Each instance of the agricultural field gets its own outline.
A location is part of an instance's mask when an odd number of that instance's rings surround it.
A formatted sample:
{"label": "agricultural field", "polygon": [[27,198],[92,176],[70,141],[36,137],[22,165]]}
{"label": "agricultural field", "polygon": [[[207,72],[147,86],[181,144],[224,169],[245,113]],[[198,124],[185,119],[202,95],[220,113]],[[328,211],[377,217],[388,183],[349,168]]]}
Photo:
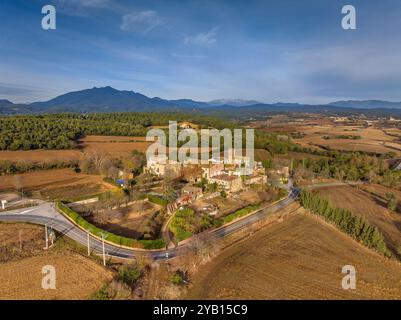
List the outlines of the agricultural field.
{"label": "agricultural field", "polygon": [[0,151],[0,161],[9,161],[13,163],[49,163],[57,161],[60,162],[66,161],[81,160],[83,155],[80,150],[29,150],[25,151]]}
{"label": "agricultural field", "polygon": [[[245,241],[240,242],[226,249],[203,267],[195,275],[192,283],[182,298],[191,299],[350,299],[401,299],[401,271],[400,264],[392,260],[387,259],[365,248],[333,227],[308,214],[299,213],[285,219],[281,222],[262,229]],[[344,276],[341,272],[343,265],[354,265],[357,273],[357,285],[356,290],[344,290],[341,286],[341,281]]]}
{"label": "agricultural field", "polygon": [[68,199],[77,197],[88,196],[115,189],[116,187],[104,182],[101,176],[78,173],[71,169],[54,169],[52,170],[44,170],[14,175],[0,176],[0,192],[12,190],[22,190],[27,194],[37,197],[47,199]]}
{"label": "agricultural field", "polygon": [[385,154],[386,153],[393,152],[397,155],[401,155],[401,144],[396,140],[399,138],[386,134],[384,130],[372,127],[367,127],[356,125],[347,125],[327,124],[325,125],[317,125],[301,126],[297,128],[296,132],[299,132],[303,137],[294,139],[295,142],[305,147],[310,147],[318,149],[322,149],[322,147],[338,150],[347,151],[360,151]]}
{"label": "agricultural field", "polygon": [[[111,280],[111,273],[94,261],[67,250],[55,248],[48,251],[42,250],[45,246],[44,228],[38,225],[19,223],[0,223],[0,281],[1,285],[0,292],[0,299],[86,299],[104,283]],[[43,290],[41,284],[43,276],[42,267],[46,265],[53,265],[56,269],[56,290]]]}
{"label": "agricultural field", "polygon": [[[97,263],[78,254],[69,252],[57,253],[49,253],[16,261],[7,262],[0,265],[0,299],[46,300],[63,299],[87,299],[105,283],[111,280],[112,274]],[[43,280],[42,268],[47,265],[51,265],[55,267],[56,273],[56,290],[44,290],[42,287],[42,278]]]}
{"label": "agricultural field", "polygon": [[109,154],[112,156],[117,158],[122,157],[129,156],[133,150],[137,150],[141,152],[146,152],[147,148],[152,142],[146,141],[146,137],[139,137],[117,136],[95,136],[87,136],[84,138],[79,140],[78,143],[79,148],[83,151],[91,151],[95,150]]}
{"label": "agricultural field", "polygon": [[[316,191],[324,198],[328,199],[332,203],[339,207],[351,210],[355,214],[363,217],[374,226],[378,227],[383,234],[384,237],[387,244],[393,252],[397,252],[401,247],[401,214],[393,212],[387,209],[385,201],[379,197],[354,187],[346,186],[338,186],[340,187],[321,188]],[[370,188],[379,193],[384,191],[382,187],[372,186]]]}
{"label": "agricultural field", "polygon": [[17,260],[23,258],[29,257],[43,252],[43,248],[45,245],[44,232],[44,228],[36,225],[19,223],[18,224],[10,223],[0,223],[0,263]]}
{"label": "agricultural field", "polygon": [[78,161],[83,159],[84,152],[95,150],[109,154],[114,157],[120,157],[129,156],[134,149],[145,153],[147,147],[153,142],[147,142],[145,137],[115,136],[100,136],[95,135],[91,136],[87,136],[79,140],[78,141],[78,148],[69,150],[38,150],[16,151],[0,151],[0,161],[4,160],[14,163],[48,163],[55,162]]}

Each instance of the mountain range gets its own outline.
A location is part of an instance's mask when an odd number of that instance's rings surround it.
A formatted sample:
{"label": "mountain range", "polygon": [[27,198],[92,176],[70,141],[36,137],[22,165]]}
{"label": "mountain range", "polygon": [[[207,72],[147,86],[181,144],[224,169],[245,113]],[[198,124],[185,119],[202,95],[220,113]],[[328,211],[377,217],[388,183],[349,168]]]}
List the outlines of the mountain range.
{"label": "mountain range", "polygon": [[349,112],[352,110],[359,109],[359,113],[363,111],[369,113],[369,110],[378,110],[386,114],[392,110],[401,114],[401,102],[393,102],[377,100],[370,100],[358,101],[354,100],[333,102],[325,105],[309,105],[294,103],[285,103],[265,104],[254,100],[226,99],[215,100],[208,102],[204,102],[188,99],[168,100],[157,97],[150,98],[143,94],[132,91],[118,90],[108,86],[106,87],[87,89],[79,91],[70,92],[56,97],[50,100],[41,102],[35,102],[28,104],[15,104],[6,99],[0,100],[0,114],[18,114],[33,113],[56,112],[77,112],[81,113],[96,112],[122,112],[135,111],[140,112],[155,111],[177,111],[184,112],[190,110],[196,111],[202,113],[231,113],[255,115],[266,112]]}

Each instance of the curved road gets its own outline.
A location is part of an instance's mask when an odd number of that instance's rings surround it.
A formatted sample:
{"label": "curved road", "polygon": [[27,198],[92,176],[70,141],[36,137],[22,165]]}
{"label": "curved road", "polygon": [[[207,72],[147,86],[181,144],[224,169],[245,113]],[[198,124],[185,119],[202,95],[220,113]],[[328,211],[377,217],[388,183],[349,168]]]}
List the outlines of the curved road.
{"label": "curved road", "polygon": [[[79,228],[57,211],[52,203],[44,203],[34,207],[0,212],[0,221],[9,222],[26,222],[35,224],[46,225],[54,229],[84,246],[87,247],[87,241],[88,233]],[[260,210],[228,225],[209,231],[210,236],[220,238],[230,235],[254,223],[262,220],[267,216],[280,210],[296,200],[300,191],[298,188],[291,188],[288,197],[273,205]],[[139,255],[147,255],[156,260],[171,258],[178,255],[181,250],[190,245],[191,241],[185,243],[174,248],[149,251],[137,249],[122,248],[116,245],[105,243],[105,249],[107,256],[112,257],[128,259],[133,259]],[[90,235],[90,248],[92,252],[102,253],[102,241]]]}

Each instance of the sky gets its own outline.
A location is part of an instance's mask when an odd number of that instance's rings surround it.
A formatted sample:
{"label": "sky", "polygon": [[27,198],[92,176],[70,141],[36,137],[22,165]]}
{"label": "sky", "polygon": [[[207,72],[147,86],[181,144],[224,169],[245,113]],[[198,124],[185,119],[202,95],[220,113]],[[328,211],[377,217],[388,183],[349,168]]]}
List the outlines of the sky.
{"label": "sky", "polygon": [[[0,98],[20,103],[47,100],[64,93],[94,87],[111,86],[117,89],[139,92],[150,97],[158,96],[167,99],[189,98],[202,101],[217,99],[252,99],[267,103],[282,102],[293,102],[317,104],[350,99],[379,99],[401,102],[401,2],[397,0],[278,0],[274,1],[204,0],[194,1],[175,0],[147,1],[109,0],[0,0]],[[356,8],[357,30],[345,30],[341,28],[342,6],[352,4]],[[42,7],[48,4],[56,7],[56,30],[42,30]]]}

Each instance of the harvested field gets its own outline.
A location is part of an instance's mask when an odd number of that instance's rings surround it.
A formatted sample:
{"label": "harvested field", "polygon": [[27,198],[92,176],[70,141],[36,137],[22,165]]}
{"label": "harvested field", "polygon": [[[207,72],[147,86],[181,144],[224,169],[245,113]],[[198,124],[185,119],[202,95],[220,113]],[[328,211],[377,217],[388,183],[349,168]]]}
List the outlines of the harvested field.
{"label": "harvested field", "polygon": [[[395,143],[396,137],[388,135],[381,129],[370,127],[366,128],[362,126],[352,125],[327,125],[319,125],[301,126],[296,130],[305,136],[298,139],[294,139],[294,142],[306,147],[312,147],[322,149],[322,147],[326,147],[337,150],[352,151],[360,151],[378,153],[383,153],[394,152],[398,155],[401,155],[401,146],[397,143]],[[337,138],[340,136],[356,136],[361,137],[358,139]],[[328,136],[328,139],[323,138]]]}
{"label": "harvested field", "polygon": [[123,157],[128,156],[135,150],[146,152],[147,148],[153,142],[147,142],[145,137],[136,137],[114,136],[87,136],[79,141],[79,147],[84,151],[89,151],[96,150],[104,152],[114,157]]}
{"label": "harvested field", "polygon": [[44,232],[44,228],[40,226],[20,223],[0,223],[0,264],[8,261],[22,259],[20,258],[30,257],[36,254],[42,253],[45,245]]}
{"label": "harvested field", "polygon": [[[247,239],[228,248],[206,265],[194,276],[193,283],[184,297],[188,299],[343,299],[401,299],[401,264],[384,258],[362,246],[333,227],[310,215],[298,214],[285,219],[284,222],[275,224],[263,229]],[[342,278],[346,275],[341,272],[343,265],[353,265],[356,269],[356,290],[344,290],[341,286]]]}
{"label": "harvested field", "polygon": [[146,141],[146,137],[114,136],[100,136],[95,135],[91,136],[87,136],[78,141],[78,149],[68,150],[39,150],[17,151],[0,151],[0,161],[3,160],[9,161],[15,163],[46,163],[59,161],[62,162],[80,160],[83,158],[83,152],[86,151],[97,150],[102,151],[116,157],[129,156],[133,150],[144,152],[151,143]]}
{"label": "harvested field", "polygon": [[[43,255],[5,263],[0,265],[0,299],[46,300],[61,299],[87,299],[106,282],[110,281],[112,277],[111,273],[95,262],[91,260],[74,253],[50,253]],[[44,276],[41,269],[47,265],[55,266],[56,276],[56,289],[43,290],[42,286],[42,280]]]}
{"label": "harvested field", "polygon": [[78,160],[82,159],[82,152],[79,150],[30,150],[26,151],[0,151],[0,160],[4,160],[9,161],[15,163],[46,163],[58,161],[60,162],[74,160]]}
{"label": "harvested field", "polygon": [[53,170],[45,170],[15,175],[0,176],[0,192],[4,191],[13,190],[17,188],[23,188],[24,192],[30,193],[34,196],[39,196],[43,198],[47,198],[54,199],[58,198],[63,199],[79,197],[98,193],[114,189],[116,188],[108,184],[102,180],[101,176],[76,173],[71,169],[55,169]]}
{"label": "harvested field", "polygon": [[396,189],[377,184],[363,184],[362,186],[361,184],[361,189],[379,197],[383,199],[387,198],[386,197],[386,194],[392,193],[397,199],[397,200],[401,202],[401,191]]}
{"label": "harvested field", "polygon": [[355,214],[359,215],[365,218],[373,225],[379,228],[383,234],[388,245],[394,252],[397,252],[397,248],[401,248],[401,214],[391,212],[386,208],[386,204],[383,199],[353,187],[347,186],[341,186],[337,187],[322,188],[315,191],[334,204],[340,207],[349,209]]}

